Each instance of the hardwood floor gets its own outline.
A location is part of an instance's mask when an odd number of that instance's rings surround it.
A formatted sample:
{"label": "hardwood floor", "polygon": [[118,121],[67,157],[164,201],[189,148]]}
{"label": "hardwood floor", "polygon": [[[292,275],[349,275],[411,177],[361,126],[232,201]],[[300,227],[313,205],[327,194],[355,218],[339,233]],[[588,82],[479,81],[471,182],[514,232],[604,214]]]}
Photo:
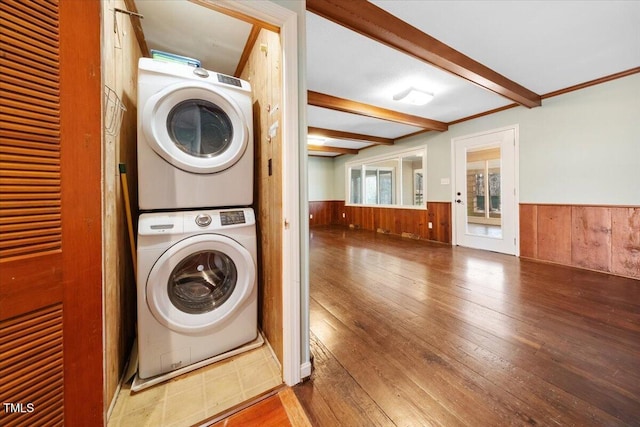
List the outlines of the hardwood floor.
{"label": "hardwood floor", "polygon": [[281,391],[266,398],[240,411],[213,424],[212,427],[242,427],[250,426],[273,427],[310,427],[309,421],[305,413],[291,388],[287,387]]}
{"label": "hardwood floor", "polygon": [[310,229],[310,297],[312,350],[315,368],[311,379],[293,389],[314,426],[365,426],[462,425],[479,426],[532,425],[587,426],[640,425],[640,281],[525,260],[510,256],[344,228],[323,227]]}

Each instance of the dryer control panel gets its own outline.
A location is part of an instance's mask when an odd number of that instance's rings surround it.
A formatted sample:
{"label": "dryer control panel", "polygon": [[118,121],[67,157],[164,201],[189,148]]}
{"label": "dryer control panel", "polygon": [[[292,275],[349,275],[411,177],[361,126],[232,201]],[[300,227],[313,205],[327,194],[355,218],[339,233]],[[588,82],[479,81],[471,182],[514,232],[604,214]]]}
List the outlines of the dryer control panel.
{"label": "dryer control panel", "polygon": [[221,225],[224,226],[242,224],[246,223],[245,215],[243,210],[235,210],[233,211],[224,211],[220,212]]}

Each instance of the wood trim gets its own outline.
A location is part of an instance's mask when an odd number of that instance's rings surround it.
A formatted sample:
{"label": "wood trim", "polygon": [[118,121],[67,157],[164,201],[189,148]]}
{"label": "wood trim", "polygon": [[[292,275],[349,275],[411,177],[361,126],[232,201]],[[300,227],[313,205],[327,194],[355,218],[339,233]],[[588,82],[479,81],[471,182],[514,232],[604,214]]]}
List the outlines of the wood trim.
{"label": "wood trim", "polygon": [[[640,205],[617,205],[595,204],[572,204],[569,206],[578,207],[611,208],[640,208]],[[532,206],[567,206],[567,204],[557,203],[546,203],[524,202],[520,202],[519,205]]]}
{"label": "wood trim", "polygon": [[394,145],[394,139],[379,137],[368,135],[349,132],[312,127],[308,127],[308,135],[316,135],[318,136],[336,139],[349,140],[364,141],[379,145]]}
{"label": "wood trim", "polygon": [[432,37],[373,4],[365,0],[307,0],[306,4],[308,10],[334,22],[388,46],[463,78],[484,88],[512,100],[517,103],[529,108],[541,106],[541,97],[535,93]]}
{"label": "wood trim", "polygon": [[244,69],[249,59],[252,50],[259,36],[261,28],[257,25],[253,25],[242,53],[234,74],[235,77],[240,77],[240,75]]}
{"label": "wood trim", "polygon": [[102,278],[102,130],[101,19],[101,1],[60,1],[60,106],[62,190],[61,195],[63,209],[62,222],[62,273],[64,318],[63,322],[64,368],[64,425],[87,425],[95,426],[104,424],[104,394]]}
{"label": "wood trim", "polygon": [[337,154],[333,156],[327,155],[323,155],[311,153],[308,153],[307,156],[310,157],[322,158],[329,159],[333,159],[341,156],[341,154]]}
{"label": "wood trim", "polygon": [[511,104],[500,107],[480,113],[459,119],[448,123],[450,126],[453,125],[486,116],[503,111],[505,111],[519,106],[519,104]]}
{"label": "wood trim", "polygon": [[635,74],[640,73],[640,67],[636,67],[631,69],[616,73],[596,79],[572,86],[542,95],[542,99],[546,99],[564,94],[589,87],[604,83]]}
{"label": "wood trim", "polygon": [[280,32],[280,27],[258,19],[236,10],[229,9],[221,5],[204,0],[189,0],[190,2],[237,19],[279,34]]}
{"label": "wood trim", "polygon": [[304,410],[296,396],[292,388],[289,387],[277,393],[290,421],[292,426],[301,427],[311,427],[311,424]]}
{"label": "wood trim", "polygon": [[[275,110],[267,110],[267,105],[282,105],[282,89],[280,36],[271,30],[260,31],[245,68],[241,73],[241,78],[251,82],[253,111],[255,181],[261,184],[255,186],[254,197],[254,206],[257,221],[258,255],[257,259],[259,291],[258,295],[259,305],[258,312],[261,329],[280,363],[284,366],[285,362],[284,356],[285,348],[283,330],[284,319],[283,314],[283,231],[283,174],[282,132],[278,132],[273,138],[267,139],[268,131],[273,124],[283,119],[282,108]],[[261,44],[268,45],[269,55],[265,55],[260,49]]]}
{"label": "wood trim", "polygon": [[430,119],[402,113],[350,100],[312,91],[308,91],[308,104],[319,107],[376,118],[438,131],[445,131],[449,128],[446,123]]}
{"label": "wood trim", "polygon": [[338,147],[325,146],[313,145],[308,145],[308,151],[327,152],[337,153],[342,154],[358,154],[359,149],[353,149]]}
{"label": "wood trim", "polygon": [[[546,99],[579,90],[625,77],[635,74],[640,73],[640,67],[636,67],[631,69],[593,80],[545,94],[541,95],[541,99]],[[520,104],[510,104],[505,106],[483,112],[449,122],[448,125],[450,126],[482,117],[517,107]],[[402,139],[418,135],[428,131],[419,131],[399,137],[396,140]]]}
{"label": "wood trim", "polygon": [[[139,47],[145,57],[150,57],[150,51],[146,42],[140,18],[134,15],[130,15],[131,22]],[[128,11],[135,13],[139,13],[134,1],[135,0],[124,0],[125,5]]]}

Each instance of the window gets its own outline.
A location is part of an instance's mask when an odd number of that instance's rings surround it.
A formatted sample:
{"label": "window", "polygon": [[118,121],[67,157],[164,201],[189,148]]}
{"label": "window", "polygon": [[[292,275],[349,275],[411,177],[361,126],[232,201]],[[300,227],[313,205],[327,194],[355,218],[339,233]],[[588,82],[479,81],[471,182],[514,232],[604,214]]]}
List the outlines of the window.
{"label": "window", "polygon": [[467,152],[467,193],[468,207],[467,212],[470,221],[485,224],[499,224],[501,216],[501,190],[500,186],[501,172],[501,154],[499,148],[492,147]]}
{"label": "window", "polygon": [[347,164],[347,199],[349,204],[359,205],[404,206],[418,208],[425,208],[425,192],[426,182],[424,173],[425,167],[426,149],[422,149],[377,157],[361,162],[352,162]]}

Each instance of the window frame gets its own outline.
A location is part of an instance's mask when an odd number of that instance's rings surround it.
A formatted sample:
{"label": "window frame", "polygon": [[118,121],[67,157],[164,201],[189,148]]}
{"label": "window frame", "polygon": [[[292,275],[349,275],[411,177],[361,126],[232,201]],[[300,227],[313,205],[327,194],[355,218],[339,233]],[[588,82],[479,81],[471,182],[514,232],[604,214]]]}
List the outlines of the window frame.
{"label": "window frame", "polygon": [[[423,146],[370,157],[363,159],[350,161],[345,163],[345,206],[404,209],[423,210],[427,210],[427,147]],[[392,198],[394,204],[378,204],[366,203],[366,171],[371,169],[382,170],[393,170]],[[405,188],[403,188],[403,158],[412,156],[422,157],[422,167],[417,169],[412,169],[412,171],[421,170],[423,175],[422,205],[413,205],[403,204]],[[351,189],[352,183],[351,170],[360,170],[360,195],[359,199],[362,203],[354,203]],[[377,163],[397,161],[397,167],[376,166]]]}

